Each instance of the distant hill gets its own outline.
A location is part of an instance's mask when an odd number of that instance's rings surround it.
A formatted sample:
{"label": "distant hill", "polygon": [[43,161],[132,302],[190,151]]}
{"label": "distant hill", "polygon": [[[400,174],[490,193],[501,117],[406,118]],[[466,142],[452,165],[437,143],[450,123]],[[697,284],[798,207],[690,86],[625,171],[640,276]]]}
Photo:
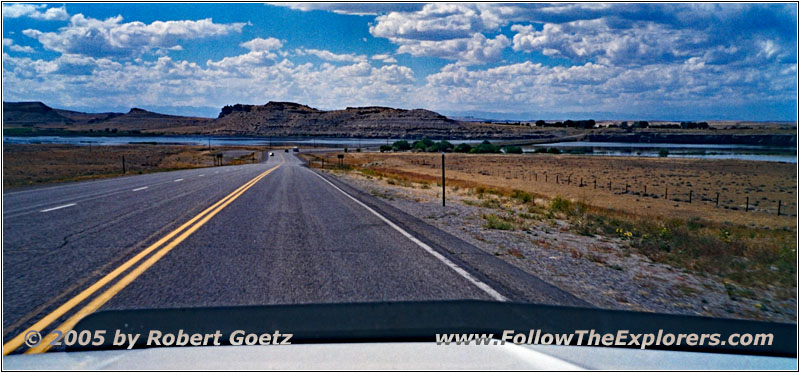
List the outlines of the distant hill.
{"label": "distant hill", "polygon": [[53,109],[41,102],[3,102],[3,124],[16,125],[25,125],[30,126],[40,124],[56,124],[63,125],[73,123],[73,120],[65,116],[61,115],[58,111]]}
{"label": "distant hill", "polygon": [[39,102],[3,102],[3,127],[30,127],[44,129],[62,129],[80,131],[103,131],[107,129],[115,129],[123,131],[135,131],[159,133],[202,133],[213,119],[209,118],[188,117],[168,115],[150,112],[139,108],[133,108],[127,113],[88,113],[51,108],[43,103]]}
{"label": "distant hill", "polygon": [[349,107],[343,110],[324,111],[300,104],[288,102],[269,102],[264,105],[246,105],[238,104],[224,107],[209,129],[212,133],[230,135],[244,135],[303,136],[307,135],[341,137],[357,136],[362,137],[450,137],[489,137],[514,135],[517,131],[507,126],[480,125],[453,120],[435,112],[423,109],[409,110],[375,106],[365,107]]}
{"label": "distant hill", "polygon": [[[3,102],[3,128],[27,127],[42,130],[93,131],[105,132],[112,130],[160,134],[197,134],[275,136],[320,136],[335,137],[412,138],[426,137],[439,138],[513,138],[530,136],[530,127],[465,122],[451,119],[435,112],[423,109],[409,110],[375,106],[363,107],[349,107],[343,110],[323,111],[302,104],[287,102],[269,102],[264,105],[248,105],[238,104],[223,107],[217,119],[168,115],[135,108],[126,113],[87,113],[52,108],[40,102]],[[552,137],[558,134],[533,135],[539,137]]]}

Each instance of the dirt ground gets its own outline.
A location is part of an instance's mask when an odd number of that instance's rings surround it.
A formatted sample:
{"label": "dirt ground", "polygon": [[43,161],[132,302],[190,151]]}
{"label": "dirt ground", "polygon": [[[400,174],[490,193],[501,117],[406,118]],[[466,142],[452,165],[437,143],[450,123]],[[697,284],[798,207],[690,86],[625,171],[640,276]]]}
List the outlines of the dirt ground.
{"label": "dirt ground", "polygon": [[261,149],[249,147],[229,147],[209,149],[201,146],[155,145],[144,144],[113,146],[84,146],[37,144],[3,144],[3,189],[52,182],[74,181],[94,178],[118,176],[122,175],[122,160],[124,156],[126,174],[136,174],[190,168],[214,166],[214,154],[222,153],[222,165],[244,163],[260,159]]}
{"label": "dirt ground", "polygon": [[[644,217],[675,218],[688,219],[698,217],[720,223],[734,223],[756,228],[777,228],[795,230],[797,222],[797,186],[796,165],[773,162],[758,162],[734,160],[715,160],[534,154],[518,155],[486,155],[446,154],[446,177],[451,182],[474,183],[508,189],[518,189],[550,198],[560,196],[581,201],[590,205],[622,211]],[[441,155],[420,153],[348,153],[343,160],[349,165],[384,172],[421,176],[435,182],[441,178]],[[334,165],[337,160],[335,154],[328,154],[326,164]],[[779,202],[781,206],[781,216],[777,215]]]}

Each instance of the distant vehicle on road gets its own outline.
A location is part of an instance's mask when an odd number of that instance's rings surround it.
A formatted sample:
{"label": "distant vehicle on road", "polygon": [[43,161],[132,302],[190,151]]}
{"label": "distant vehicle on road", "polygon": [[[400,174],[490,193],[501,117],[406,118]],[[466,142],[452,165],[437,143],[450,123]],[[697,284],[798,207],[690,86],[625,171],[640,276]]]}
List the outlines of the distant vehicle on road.
{"label": "distant vehicle on road", "polygon": [[299,148],[295,146],[294,148],[293,146],[293,152],[299,152]]}
{"label": "distant vehicle on road", "polygon": [[271,152],[269,154],[270,157],[274,156],[274,154],[275,153]]}
{"label": "distant vehicle on road", "polygon": [[288,152],[288,148],[283,150],[285,151],[283,152]]}

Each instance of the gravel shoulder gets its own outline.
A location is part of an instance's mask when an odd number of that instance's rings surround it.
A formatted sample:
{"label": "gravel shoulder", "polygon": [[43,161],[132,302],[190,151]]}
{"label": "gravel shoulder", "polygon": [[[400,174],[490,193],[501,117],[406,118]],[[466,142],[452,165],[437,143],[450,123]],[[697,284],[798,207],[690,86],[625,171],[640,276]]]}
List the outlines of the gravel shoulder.
{"label": "gravel shoulder", "polygon": [[[447,207],[441,207],[441,187],[410,182],[398,183],[394,180],[375,177],[357,172],[326,172],[349,185],[382,199],[391,205],[463,240],[593,305],[601,308],[787,322],[796,322],[796,298],[780,298],[777,291],[765,290],[753,291],[736,285],[714,276],[691,273],[662,263],[657,263],[631,251],[624,238],[580,235],[572,231],[571,221],[554,217],[545,219],[528,217],[523,208],[507,198],[489,195],[476,195],[473,190],[447,188]],[[513,228],[498,229],[489,227],[490,216],[513,217]]]}

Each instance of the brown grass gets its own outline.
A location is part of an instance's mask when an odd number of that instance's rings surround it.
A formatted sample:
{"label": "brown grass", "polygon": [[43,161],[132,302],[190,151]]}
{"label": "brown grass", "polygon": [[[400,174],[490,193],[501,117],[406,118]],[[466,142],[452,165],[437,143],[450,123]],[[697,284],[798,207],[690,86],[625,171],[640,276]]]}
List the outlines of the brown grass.
{"label": "brown grass", "polygon": [[150,145],[143,144],[115,146],[86,146],[29,144],[5,144],[3,148],[3,187],[7,188],[44,183],[72,181],[118,176],[122,175],[122,157],[125,156],[126,174],[137,174],[191,168],[214,166],[212,153],[223,152],[223,165],[247,163],[251,161],[254,154],[258,160],[260,156],[259,150],[251,147],[233,147],[215,148],[210,151],[202,146]]}
{"label": "brown grass", "polygon": [[[754,227],[795,229],[797,218],[797,181],[793,164],[728,160],[667,159],[534,154],[530,155],[478,155],[448,154],[446,160],[448,185],[467,187],[487,186],[507,192],[518,190],[549,198],[559,195],[595,206],[617,210],[643,217],[690,219],[697,216],[718,223],[730,222]],[[364,168],[412,180],[441,181],[440,155],[417,153],[347,153],[345,163],[352,167]],[[326,163],[332,167],[337,160],[332,153]],[[778,201],[781,201],[782,216],[777,216]],[[748,213],[744,211],[747,196],[750,202]],[[720,192],[719,206],[716,206],[716,192]],[[692,203],[689,203],[689,191],[692,191]],[[666,191],[669,199],[663,199]]]}

